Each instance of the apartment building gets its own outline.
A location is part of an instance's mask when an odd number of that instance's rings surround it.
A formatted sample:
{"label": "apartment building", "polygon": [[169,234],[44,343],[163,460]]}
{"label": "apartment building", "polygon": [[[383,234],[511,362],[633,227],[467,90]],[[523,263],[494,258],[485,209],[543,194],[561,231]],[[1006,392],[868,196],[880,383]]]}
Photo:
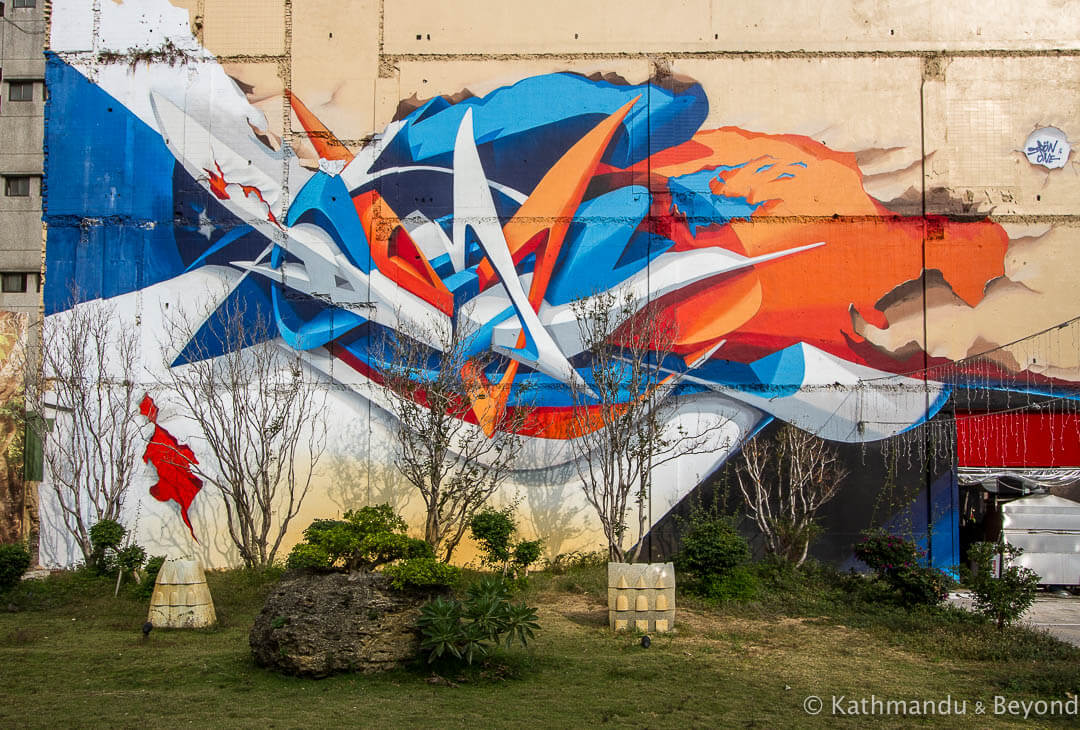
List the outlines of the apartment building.
{"label": "apartment building", "polygon": [[[42,221],[43,140],[45,89],[45,63],[43,51],[46,28],[46,0],[0,0],[0,342],[5,345],[4,352],[10,352],[11,336],[38,319],[42,300]],[[18,469],[12,469],[5,445],[0,461],[0,543],[31,537],[36,530],[36,489],[31,481],[24,481]],[[0,381],[0,394],[7,399],[17,391],[20,374],[6,367]],[[19,427],[9,416],[0,419],[0,431],[7,444]],[[28,331],[31,348],[36,338],[37,328],[31,326]]]}
{"label": "apartment building", "polygon": [[45,0],[1,0],[0,6],[0,147],[0,310],[28,313],[32,319],[37,316],[41,298],[42,239],[41,224],[43,155],[42,144],[45,96],[43,43],[46,29]]}

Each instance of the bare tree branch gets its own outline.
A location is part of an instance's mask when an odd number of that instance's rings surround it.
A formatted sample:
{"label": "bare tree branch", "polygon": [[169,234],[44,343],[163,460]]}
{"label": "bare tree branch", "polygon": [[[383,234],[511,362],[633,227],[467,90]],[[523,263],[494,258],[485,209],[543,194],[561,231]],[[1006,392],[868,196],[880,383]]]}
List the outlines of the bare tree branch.
{"label": "bare tree branch", "polygon": [[818,529],[814,520],[821,507],[836,496],[848,470],[840,463],[837,451],[820,438],[790,425],[784,425],[773,441],[757,438],[745,444],[742,450],[742,463],[736,471],[739,486],[746,503],[748,513],[763,536],[767,552],[797,564],[802,564],[807,557],[809,545]]}
{"label": "bare tree branch", "polygon": [[67,310],[41,322],[40,351],[25,360],[27,422],[42,444],[44,462],[64,527],[72,535],[87,561],[91,555],[89,528],[103,519],[119,521],[137,463],[138,452],[144,442],[138,405],[141,394],[135,382],[138,362],[138,341],[134,325],[117,317],[115,307],[101,299],[82,303],[78,287],[71,287]]}
{"label": "bare tree branch", "polygon": [[[193,422],[201,432],[213,457],[208,463],[192,464],[177,454],[194,473],[217,488],[224,502],[227,530],[246,567],[262,567],[273,563],[292,519],[298,514],[326,444],[325,396],[304,365],[301,352],[290,352],[274,341],[261,309],[250,310],[240,299],[230,299],[205,317],[182,312],[166,317],[171,338],[163,349],[166,376],[162,385],[177,396],[181,416]],[[188,363],[172,366],[171,359],[185,346]]]}
{"label": "bare tree branch", "polygon": [[[449,332],[387,331],[382,342],[383,375],[391,411],[397,420],[398,451],[394,463],[403,476],[420,494],[426,511],[424,538],[444,561],[449,561],[473,517],[507,478],[524,445],[520,433],[534,409],[520,400],[511,407],[505,407],[484,389],[488,387],[486,371],[496,358],[470,353],[471,334],[460,325]],[[492,431],[490,436],[472,422],[473,403],[486,401],[492,414]],[[432,350],[425,342],[439,342],[441,351]]]}
{"label": "bare tree branch", "polygon": [[587,362],[585,376],[588,385],[570,383],[574,412],[570,443],[587,502],[595,509],[608,542],[609,559],[620,562],[628,559],[622,544],[628,530],[627,513],[633,501],[637,514],[637,548],[629,558],[632,563],[640,557],[644,535],[649,526],[649,508],[654,470],[666,462],[715,448],[715,433],[724,423],[699,422],[692,430],[668,423],[678,405],[672,393],[679,376],[661,369],[678,339],[677,324],[655,307],[639,308],[630,293],[605,292],[571,303]]}

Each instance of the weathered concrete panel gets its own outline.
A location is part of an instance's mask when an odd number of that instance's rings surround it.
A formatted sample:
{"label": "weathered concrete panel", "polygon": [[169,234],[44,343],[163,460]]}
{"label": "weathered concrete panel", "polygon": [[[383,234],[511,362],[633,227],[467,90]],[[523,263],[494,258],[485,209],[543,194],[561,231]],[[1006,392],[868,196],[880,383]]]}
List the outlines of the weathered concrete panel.
{"label": "weathered concrete panel", "polygon": [[929,38],[933,3],[916,0],[888,3],[825,0],[821,2],[791,2],[781,6],[758,3],[742,3],[729,0],[713,0],[711,19],[713,44],[720,50],[773,51],[901,51],[925,47]]}
{"label": "weathered concrete panel", "polygon": [[0,29],[3,35],[3,58],[5,69],[5,78],[8,77],[7,66],[30,62],[40,75],[42,60],[41,38],[46,26],[45,21],[41,19],[38,11],[34,8],[16,9],[9,6],[6,17],[10,21],[0,24]]}
{"label": "weathered concrete panel", "polygon": [[709,0],[679,0],[662,4],[643,0],[583,2],[561,0],[545,3],[511,3],[488,0],[464,0],[452,3],[424,0],[420,2],[387,3],[384,12],[384,53],[554,53],[661,52],[684,48],[704,48],[711,26],[712,9]]}
{"label": "weathered concrete panel", "polygon": [[988,3],[977,0],[950,1],[927,3],[932,6],[930,40],[933,47],[950,51],[999,49],[1009,51],[1068,49],[1077,49],[1080,44],[1080,9],[1073,0],[1037,0],[1033,2],[1002,2]]}
{"label": "weathered concrete panel", "polygon": [[792,2],[781,5],[737,2],[730,0],[697,0],[657,4],[643,0],[578,3],[567,0],[532,5],[479,0],[451,3],[425,0],[405,3],[386,3],[384,51],[391,54],[652,53],[766,52],[864,52],[877,53],[952,50],[1047,49],[1075,47],[1080,33],[1080,15],[1068,4],[1046,0],[1030,3],[930,2],[915,0],[886,3],[827,0],[818,3]]}
{"label": "weathered concrete panel", "polygon": [[[362,0],[343,3],[332,0],[296,0],[292,5],[293,24],[290,74],[292,89],[319,118],[342,139],[359,140],[375,129],[374,110],[375,81],[378,66],[379,14],[380,3],[375,0]],[[302,127],[294,124],[293,130],[302,131]]]}
{"label": "weathered concrete panel", "polygon": [[1025,140],[1034,129],[1052,126],[1061,129],[1074,144],[1080,140],[1080,121],[1076,118],[1080,103],[1080,58],[1022,57],[975,57],[944,60],[925,86],[925,130],[928,159],[926,182],[927,190],[944,189],[948,195],[932,195],[927,210],[940,213],[981,212],[1003,215],[1075,215],[1080,194],[1080,177],[1076,173],[1080,164],[1075,150],[1065,168],[1052,170],[1030,163],[1024,153]]}
{"label": "weathered concrete panel", "polygon": [[11,211],[7,205],[0,209],[4,219],[3,230],[0,235],[3,253],[0,257],[0,269],[11,271],[37,271],[41,264],[40,240],[41,240],[40,199],[34,190],[35,195],[28,201],[24,200],[21,211]]}
{"label": "weathered concrete panel", "polygon": [[213,48],[218,55],[279,55],[286,51],[285,0],[218,0],[205,3],[202,32],[203,41],[208,48]]}

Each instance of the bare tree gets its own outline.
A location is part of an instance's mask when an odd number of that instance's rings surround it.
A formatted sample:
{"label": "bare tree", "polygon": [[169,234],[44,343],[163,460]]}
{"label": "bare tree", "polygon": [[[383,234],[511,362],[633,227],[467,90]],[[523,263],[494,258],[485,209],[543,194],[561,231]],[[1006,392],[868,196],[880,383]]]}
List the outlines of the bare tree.
{"label": "bare tree", "polygon": [[672,392],[680,376],[663,368],[679,336],[676,323],[653,306],[640,309],[630,292],[605,292],[571,303],[587,360],[585,383],[572,382],[573,418],[571,445],[587,502],[595,509],[608,544],[609,560],[620,562],[628,560],[623,545],[628,530],[627,515],[632,500],[636,508],[638,542],[628,562],[639,559],[650,518],[649,511],[654,470],[668,461],[714,448],[714,435],[723,423],[699,421],[692,429],[671,421],[678,404]]}
{"label": "bare tree", "polygon": [[819,437],[786,424],[779,431],[774,439],[757,438],[747,443],[742,450],[743,462],[736,471],[741,492],[745,499],[748,513],[764,537],[766,549],[769,553],[799,565],[805,561],[809,546],[818,529],[814,519],[819,509],[836,495],[848,471],[839,461],[838,452]]}
{"label": "bare tree", "polygon": [[[385,335],[382,351],[385,362],[384,377],[391,412],[398,420],[398,450],[394,464],[409,483],[421,494],[426,513],[424,537],[443,561],[449,561],[464,536],[472,518],[505,481],[522,450],[523,441],[519,433],[529,420],[532,409],[520,402],[510,408],[494,394],[483,372],[495,360],[494,356],[470,354],[471,334],[459,327],[447,332],[400,332]],[[475,405],[488,411],[489,432],[471,422]],[[440,344],[437,352],[424,342]]]}
{"label": "bare tree", "polygon": [[27,424],[42,444],[44,467],[64,526],[81,549],[85,560],[91,559],[90,527],[102,520],[119,521],[141,450],[145,443],[138,403],[142,393],[135,380],[139,361],[137,333],[132,323],[118,316],[114,305],[101,300],[82,302],[78,288],[72,288],[67,310],[46,318],[41,325],[39,352],[27,353],[25,369]]}
{"label": "bare tree", "polygon": [[[194,318],[183,313],[168,318],[172,337],[164,352],[167,361],[163,386],[176,395],[181,415],[197,425],[213,458],[206,463],[194,463],[179,453],[177,460],[218,489],[224,503],[228,532],[246,567],[260,567],[272,564],[290,523],[300,509],[325,446],[325,397],[303,362],[301,352],[286,349],[273,339],[262,310],[249,308],[239,298],[229,299],[206,317]],[[187,363],[172,366],[172,358],[183,348]]]}

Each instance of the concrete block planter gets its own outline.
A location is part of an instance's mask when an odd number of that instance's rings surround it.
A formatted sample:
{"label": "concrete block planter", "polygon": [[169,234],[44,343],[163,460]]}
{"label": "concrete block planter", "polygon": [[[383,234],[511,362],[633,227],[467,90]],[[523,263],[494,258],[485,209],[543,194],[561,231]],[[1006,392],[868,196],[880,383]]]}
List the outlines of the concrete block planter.
{"label": "concrete block planter", "polygon": [[608,592],[609,626],[615,630],[635,630],[660,633],[672,630],[675,616],[675,571],[672,563],[640,563],[634,564],[608,562]]}

